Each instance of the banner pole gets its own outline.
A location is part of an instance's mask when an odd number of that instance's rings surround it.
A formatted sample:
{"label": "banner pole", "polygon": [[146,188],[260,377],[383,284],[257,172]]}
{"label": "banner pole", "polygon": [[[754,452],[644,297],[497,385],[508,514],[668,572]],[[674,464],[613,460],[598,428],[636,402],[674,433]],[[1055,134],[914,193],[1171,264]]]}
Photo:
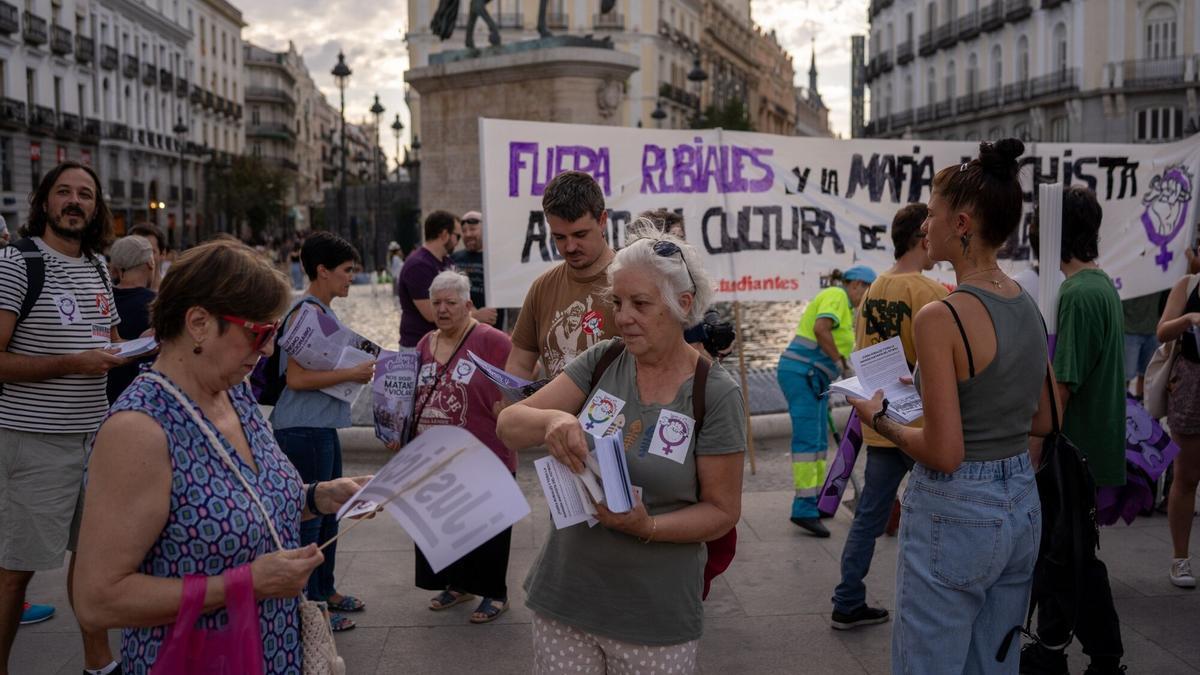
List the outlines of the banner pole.
{"label": "banner pole", "polygon": [[745,413],[747,444],[747,449],[752,475],[756,475],[756,468],[755,445],[753,433],[749,401],[748,384],[741,314],[741,301],[734,301],[735,327],[737,335],[741,391]]}

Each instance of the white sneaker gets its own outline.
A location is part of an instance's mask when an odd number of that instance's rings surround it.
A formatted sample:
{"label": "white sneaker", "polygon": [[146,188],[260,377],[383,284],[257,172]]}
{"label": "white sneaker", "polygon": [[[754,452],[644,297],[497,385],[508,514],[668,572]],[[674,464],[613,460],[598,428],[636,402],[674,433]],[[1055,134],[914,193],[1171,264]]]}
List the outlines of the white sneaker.
{"label": "white sneaker", "polygon": [[1196,587],[1196,581],[1193,575],[1189,558],[1182,559],[1175,559],[1172,564],[1170,572],[1170,579],[1172,584],[1178,587],[1191,589]]}

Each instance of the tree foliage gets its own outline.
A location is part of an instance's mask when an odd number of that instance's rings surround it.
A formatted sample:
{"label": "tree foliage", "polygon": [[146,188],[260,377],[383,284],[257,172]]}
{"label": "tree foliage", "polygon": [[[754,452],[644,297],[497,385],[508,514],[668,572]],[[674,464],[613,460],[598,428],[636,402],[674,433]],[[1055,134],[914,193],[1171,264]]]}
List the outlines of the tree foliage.
{"label": "tree foliage", "polygon": [[754,131],[749,115],[749,111],[741,99],[736,97],[728,100],[723,106],[709,105],[699,117],[693,121],[692,127],[697,129],[716,128],[739,131]]}
{"label": "tree foliage", "polygon": [[250,156],[236,156],[228,164],[216,166],[210,189],[216,201],[217,209],[224,211],[234,223],[247,223],[254,235],[258,235],[271,228],[279,226],[284,215],[285,199],[292,178],[288,171],[268,165],[261,158]]}

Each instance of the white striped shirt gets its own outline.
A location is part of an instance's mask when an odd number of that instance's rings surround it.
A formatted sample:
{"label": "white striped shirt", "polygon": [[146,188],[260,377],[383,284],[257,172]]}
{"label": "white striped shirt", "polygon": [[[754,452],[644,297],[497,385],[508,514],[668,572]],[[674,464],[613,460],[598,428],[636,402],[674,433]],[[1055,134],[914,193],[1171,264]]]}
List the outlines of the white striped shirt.
{"label": "white striped shirt", "polygon": [[[111,328],[119,323],[106,267],[100,269],[86,258],[71,258],[51,249],[39,238],[35,238],[45,260],[45,280],[42,291],[27,318],[16,326],[7,348],[10,353],[33,356],[65,355],[109,346]],[[0,428],[43,433],[88,433],[96,431],[108,408],[106,396],[106,375],[97,376],[73,374],[37,382],[5,383],[0,394]],[[0,248],[0,309],[19,315],[27,286],[26,260],[14,246]]]}

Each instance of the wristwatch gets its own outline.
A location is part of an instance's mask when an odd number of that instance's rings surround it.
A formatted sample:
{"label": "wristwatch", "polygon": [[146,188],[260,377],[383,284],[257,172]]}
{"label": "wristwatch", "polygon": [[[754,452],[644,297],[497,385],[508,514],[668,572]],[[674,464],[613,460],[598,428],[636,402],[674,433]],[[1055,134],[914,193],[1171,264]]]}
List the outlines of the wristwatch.
{"label": "wristwatch", "polygon": [[318,486],[318,482],[315,481],[307,486],[306,495],[306,507],[309,512],[316,516],[322,516],[326,515],[318,509],[316,502],[316,490]]}

